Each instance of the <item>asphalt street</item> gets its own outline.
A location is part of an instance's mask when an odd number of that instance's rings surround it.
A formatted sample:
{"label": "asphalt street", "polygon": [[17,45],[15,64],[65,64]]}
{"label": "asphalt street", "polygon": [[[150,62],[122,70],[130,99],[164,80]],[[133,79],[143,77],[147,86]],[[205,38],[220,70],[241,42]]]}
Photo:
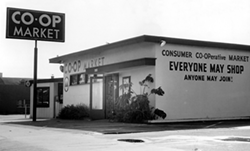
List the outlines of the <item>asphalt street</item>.
{"label": "asphalt street", "polygon": [[[250,121],[234,121],[234,124],[225,124],[222,126],[216,126],[223,123],[221,121],[214,124],[203,125],[199,127],[195,124],[196,128],[179,128],[173,129],[174,125],[178,126],[178,124],[173,124],[171,126],[171,130],[168,129],[164,130],[161,128],[156,132],[156,127],[151,126],[153,131],[149,128],[145,129],[148,131],[130,131],[130,133],[104,133],[105,131],[100,131],[93,129],[95,128],[90,129],[91,125],[97,129],[101,129],[103,124],[103,129],[108,129],[109,125],[110,127],[109,131],[114,128],[114,131],[125,129],[130,126],[128,129],[139,128],[136,124],[132,125],[118,124],[116,128],[111,126],[117,123],[106,123],[105,121],[93,122],[86,122],[88,126],[86,127],[79,128],[80,126],[75,124],[76,126],[71,128],[63,127],[55,127],[43,125],[37,125],[21,124],[24,122],[30,122],[30,119],[25,119],[23,115],[16,115],[14,116],[0,116],[0,151],[61,151],[99,150],[127,150],[131,151],[136,150],[159,150],[178,151],[246,151],[250,149]],[[97,123],[101,127],[95,127]],[[187,126],[190,123],[186,123]]]}

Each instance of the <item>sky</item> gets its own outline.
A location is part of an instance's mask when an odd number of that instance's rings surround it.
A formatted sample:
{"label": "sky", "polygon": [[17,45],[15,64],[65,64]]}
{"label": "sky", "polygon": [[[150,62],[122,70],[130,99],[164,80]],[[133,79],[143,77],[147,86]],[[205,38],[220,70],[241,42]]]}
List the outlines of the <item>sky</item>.
{"label": "sky", "polygon": [[63,13],[65,13],[65,43],[54,42],[38,41],[38,79],[45,78],[50,78],[53,74],[55,78],[63,77],[63,73],[59,69],[60,64],[50,64],[48,59],[59,56],[118,41],[143,35],[150,35],[179,38],[230,43],[250,45],[250,0],[0,0],[0,72],[5,77],[14,77],[33,78],[34,52],[35,42],[32,40],[6,39],[6,8],[10,7]]}

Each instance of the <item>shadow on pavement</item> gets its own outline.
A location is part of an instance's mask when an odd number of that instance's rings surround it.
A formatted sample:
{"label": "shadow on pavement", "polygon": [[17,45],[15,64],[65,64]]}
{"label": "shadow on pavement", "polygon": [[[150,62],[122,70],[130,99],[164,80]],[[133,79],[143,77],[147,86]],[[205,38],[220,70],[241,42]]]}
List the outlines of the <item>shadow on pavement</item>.
{"label": "shadow on pavement", "polygon": [[134,124],[114,122],[111,122],[107,120],[98,120],[94,121],[84,120],[69,120],[55,119],[51,119],[49,120],[41,120],[34,122],[30,120],[31,121],[28,121],[6,122],[5,124],[14,124],[30,126],[43,127],[59,128],[68,129],[73,129],[87,131],[96,132],[104,134],[124,134],[128,133],[151,132],[164,131],[179,130],[200,129],[223,128],[231,128],[245,126],[250,126],[250,120],[237,120],[217,121],[195,122],[186,122],[172,123],[150,124]]}

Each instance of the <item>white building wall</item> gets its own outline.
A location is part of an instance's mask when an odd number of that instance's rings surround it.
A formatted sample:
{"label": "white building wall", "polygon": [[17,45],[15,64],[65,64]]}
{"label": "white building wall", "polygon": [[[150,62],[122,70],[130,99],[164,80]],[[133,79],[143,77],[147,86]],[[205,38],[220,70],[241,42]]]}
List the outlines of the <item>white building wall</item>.
{"label": "white building wall", "polygon": [[110,64],[114,63],[127,61],[129,60],[133,60],[141,58],[150,58],[155,57],[154,48],[152,44],[153,43],[138,43],[140,44],[135,44],[126,46],[108,50],[101,53],[100,52],[100,56],[104,56],[105,58],[105,64]]}
{"label": "white building wall", "polygon": [[[75,74],[82,73],[86,72],[86,68],[105,65],[132,60],[138,59],[141,58],[153,58],[155,57],[154,48],[152,44],[153,43],[138,43],[140,44],[135,44],[121,47],[113,49],[107,50],[102,51],[98,53],[89,54],[87,55],[70,58],[65,62],[64,63],[65,71],[64,69],[64,93],[63,97],[64,101],[63,106],[67,105],[83,103],[89,106],[89,102],[90,88],[89,84],[73,86],[69,86],[67,91],[65,91],[66,86],[65,85],[66,84],[65,79],[68,79],[68,85],[70,80],[70,76]],[[143,75],[144,78],[148,75]]]}
{"label": "white building wall", "polygon": [[[175,45],[168,44],[163,47],[158,47],[156,53],[157,58],[156,63],[156,85],[160,85],[165,92],[164,97],[158,96],[156,98],[156,107],[165,111],[168,116],[165,121],[197,120],[225,119],[240,118],[250,117],[250,84],[249,80],[250,74],[250,67],[249,60],[245,62],[241,61],[229,61],[229,55],[247,56],[244,58],[249,58],[250,53],[245,51],[221,49],[217,48],[197,47],[193,46]],[[178,66],[177,62],[199,63],[203,63],[207,66],[206,70],[200,72],[188,71],[183,71],[183,67]],[[162,50],[171,50],[184,51],[192,54],[192,57],[186,57],[162,56]],[[219,55],[226,57],[226,60],[200,59],[196,57],[196,53],[204,54]],[[245,70],[240,73],[228,73],[228,68],[231,65],[235,65],[243,67]],[[185,75],[197,75],[204,76],[204,80],[195,80],[185,79]],[[219,65],[217,72],[212,72],[210,65]],[[229,81],[220,81],[222,77],[229,77]],[[208,80],[206,76],[211,76],[215,77],[214,80]],[[177,70],[174,69],[176,65]]]}
{"label": "white building wall", "polygon": [[64,99],[63,106],[70,105],[74,105],[81,104],[81,103],[86,105],[89,106],[90,90],[90,84],[84,84],[82,85],[70,86],[69,90],[66,92],[64,92]]}

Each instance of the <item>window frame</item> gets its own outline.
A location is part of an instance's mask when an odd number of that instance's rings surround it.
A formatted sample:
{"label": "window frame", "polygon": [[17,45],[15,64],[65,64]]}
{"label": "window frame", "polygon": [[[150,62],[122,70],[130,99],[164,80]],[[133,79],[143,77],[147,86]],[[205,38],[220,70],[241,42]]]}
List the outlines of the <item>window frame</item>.
{"label": "window frame", "polygon": [[[70,86],[82,85],[85,84],[89,83],[89,75],[85,73],[78,73],[80,74],[76,74],[70,75]],[[83,75],[83,80],[81,80],[82,81],[84,82],[80,82],[80,80],[81,75]]]}
{"label": "window frame", "polygon": [[[37,87],[37,107],[42,108],[49,108],[50,106],[50,87]],[[39,100],[40,96],[40,94],[38,90],[41,89],[43,90],[41,91],[47,90],[48,91],[47,98],[48,96],[48,100],[46,102],[44,98],[46,97],[42,96],[42,101]],[[41,102],[43,103],[39,103],[39,101]],[[47,102],[49,103],[44,103]]]}
{"label": "window frame", "polygon": [[[126,77],[122,77],[122,84],[125,84],[125,80],[128,80],[128,83],[131,83],[131,76],[124,76]],[[130,92],[131,91],[131,87],[129,87],[127,92]],[[123,90],[125,89],[122,89],[122,93],[123,95],[125,91]]]}

